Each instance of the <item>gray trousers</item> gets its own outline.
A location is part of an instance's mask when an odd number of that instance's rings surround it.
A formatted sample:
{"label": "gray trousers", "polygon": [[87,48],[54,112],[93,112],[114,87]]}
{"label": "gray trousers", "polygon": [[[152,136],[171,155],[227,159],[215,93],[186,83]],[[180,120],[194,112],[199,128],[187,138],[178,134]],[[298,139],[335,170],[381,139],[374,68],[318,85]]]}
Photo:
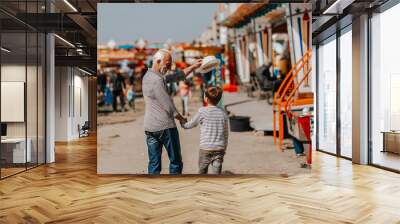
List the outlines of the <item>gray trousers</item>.
{"label": "gray trousers", "polygon": [[199,174],[207,174],[208,172],[208,167],[211,166],[211,174],[221,174],[223,160],[225,153],[226,152],[222,150],[220,151],[215,151],[203,150],[201,149],[199,153]]}

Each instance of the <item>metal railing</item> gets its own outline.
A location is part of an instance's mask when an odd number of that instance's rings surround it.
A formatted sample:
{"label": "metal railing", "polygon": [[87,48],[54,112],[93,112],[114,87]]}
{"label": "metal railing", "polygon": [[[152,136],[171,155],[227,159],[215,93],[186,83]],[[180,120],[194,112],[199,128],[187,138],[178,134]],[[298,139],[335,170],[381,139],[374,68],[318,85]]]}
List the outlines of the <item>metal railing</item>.
{"label": "metal railing", "polygon": [[[273,111],[273,131],[274,143],[277,144],[276,123],[277,123],[276,114],[278,111],[279,124],[279,149],[282,149],[282,144],[284,136],[284,118],[283,114],[288,112],[289,106],[288,108],[289,103],[294,105],[294,97],[305,80],[308,80],[309,75],[311,70],[311,66],[309,65],[312,53],[312,51],[310,48],[304,55],[291,69],[283,81],[275,94],[272,107]],[[303,71],[304,77],[297,83],[297,78],[301,71]]]}

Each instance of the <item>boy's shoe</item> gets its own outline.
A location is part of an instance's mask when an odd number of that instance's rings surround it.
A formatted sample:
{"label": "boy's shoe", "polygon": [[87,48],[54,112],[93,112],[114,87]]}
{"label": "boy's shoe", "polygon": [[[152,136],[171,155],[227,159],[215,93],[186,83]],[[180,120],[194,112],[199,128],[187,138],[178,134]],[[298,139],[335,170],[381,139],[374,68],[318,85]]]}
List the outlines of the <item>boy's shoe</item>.
{"label": "boy's shoe", "polygon": [[305,156],[305,154],[303,153],[299,153],[295,155],[298,157]]}

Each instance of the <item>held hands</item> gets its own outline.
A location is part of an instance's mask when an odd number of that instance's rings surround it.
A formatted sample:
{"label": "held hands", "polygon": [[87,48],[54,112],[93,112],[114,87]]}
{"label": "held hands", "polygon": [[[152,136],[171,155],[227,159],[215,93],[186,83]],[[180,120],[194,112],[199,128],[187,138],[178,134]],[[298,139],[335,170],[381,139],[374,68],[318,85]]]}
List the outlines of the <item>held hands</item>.
{"label": "held hands", "polygon": [[180,120],[179,121],[182,126],[186,123],[188,122],[187,118],[184,118]]}
{"label": "held hands", "polygon": [[185,124],[186,122],[187,124],[187,118],[186,118],[181,115],[179,115],[175,118],[180,122],[181,126]]}

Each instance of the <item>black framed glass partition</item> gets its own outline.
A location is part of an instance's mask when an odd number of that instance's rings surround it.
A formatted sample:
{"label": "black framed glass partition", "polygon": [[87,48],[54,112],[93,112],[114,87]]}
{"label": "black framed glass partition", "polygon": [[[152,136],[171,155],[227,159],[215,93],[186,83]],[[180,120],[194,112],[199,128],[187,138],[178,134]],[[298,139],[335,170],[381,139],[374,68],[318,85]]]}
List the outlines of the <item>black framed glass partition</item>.
{"label": "black framed glass partition", "polygon": [[336,154],[336,135],[337,131],[336,126],[336,99],[337,95],[336,88],[336,36],[335,34],[318,45],[317,55],[318,53],[318,69],[317,73],[318,77],[318,94],[317,98],[318,102],[318,109],[317,107],[318,115],[317,121],[318,133],[317,137],[318,145],[318,150],[324,151],[332,154]]}
{"label": "black framed glass partition", "polygon": [[0,105],[1,115],[2,136],[1,143],[1,162],[2,160],[1,173],[2,177],[4,177],[26,170],[26,162],[30,162],[31,151],[27,143],[25,99],[26,99],[26,77],[27,73],[26,68],[26,32],[12,32],[8,33],[2,32],[1,37],[2,56],[1,59],[1,106]]}
{"label": "black framed glass partition", "polygon": [[[400,69],[398,62],[400,32],[396,29],[400,20],[400,5],[398,0],[388,0],[372,6],[358,9],[356,13],[350,10],[337,17],[335,23],[318,31],[317,35],[313,38],[318,49],[323,48],[317,51],[317,81],[317,103],[319,119],[317,125],[317,149],[364,164],[368,164],[400,173],[400,101],[398,97],[400,93]],[[332,47],[331,53],[337,55],[336,60],[331,59],[331,63],[336,63],[336,80],[331,80],[332,82],[336,81],[336,100],[332,98],[332,106],[336,101],[336,125],[332,122],[326,122],[329,113],[327,109],[326,96],[330,91],[324,83],[326,76],[325,52],[329,36],[336,34],[336,53]],[[325,139],[329,130],[334,134],[329,136],[332,148],[327,147]],[[352,120],[356,122],[367,122],[367,124],[357,124],[362,130],[353,129]],[[326,129],[326,123],[330,125],[331,129]],[[353,148],[353,134],[355,134],[354,149]],[[333,143],[338,147],[334,150]],[[357,47],[353,48],[353,42]],[[355,88],[353,97],[353,85]],[[353,104],[356,110],[353,112]],[[357,65],[354,70],[353,65]],[[368,114],[368,119],[364,118]],[[332,131],[336,127],[336,132]]]}
{"label": "black framed glass partition", "polygon": [[318,44],[317,51],[317,74],[318,78],[317,91],[317,109],[318,113],[317,120],[317,150],[349,159],[352,159],[352,28],[351,23],[340,29],[335,29],[335,33],[323,40]]}
{"label": "black framed glass partition", "polygon": [[340,117],[340,155],[347,158],[352,158],[352,26],[350,25],[345,28],[346,29],[341,30],[339,40],[340,45],[339,54],[339,66],[340,74],[339,89],[340,105],[339,109]]}
{"label": "black framed glass partition", "polygon": [[400,49],[399,38],[400,40],[400,32],[396,28],[400,19],[400,4],[394,5],[390,2],[387,3],[393,5],[386,10],[378,11],[370,17],[370,34],[371,38],[370,47],[370,60],[371,65],[370,80],[370,126],[370,162],[374,165],[386,168],[393,170],[400,171],[400,102],[399,98],[400,92],[400,69],[398,61]]}
{"label": "black framed glass partition", "polygon": [[[1,70],[0,77],[0,88],[1,92],[0,103],[1,138],[0,151],[0,178],[4,178],[37,166],[41,164],[45,163],[45,61],[46,57],[45,46],[46,43],[45,34],[24,23],[20,18],[29,13],[39,13],[43,11],[43,5],[44,1],[2,1],[0,4],[0,45],[1,49],[0,66]],[[10,13],[5,9],[15,9],[14,13]]]}

